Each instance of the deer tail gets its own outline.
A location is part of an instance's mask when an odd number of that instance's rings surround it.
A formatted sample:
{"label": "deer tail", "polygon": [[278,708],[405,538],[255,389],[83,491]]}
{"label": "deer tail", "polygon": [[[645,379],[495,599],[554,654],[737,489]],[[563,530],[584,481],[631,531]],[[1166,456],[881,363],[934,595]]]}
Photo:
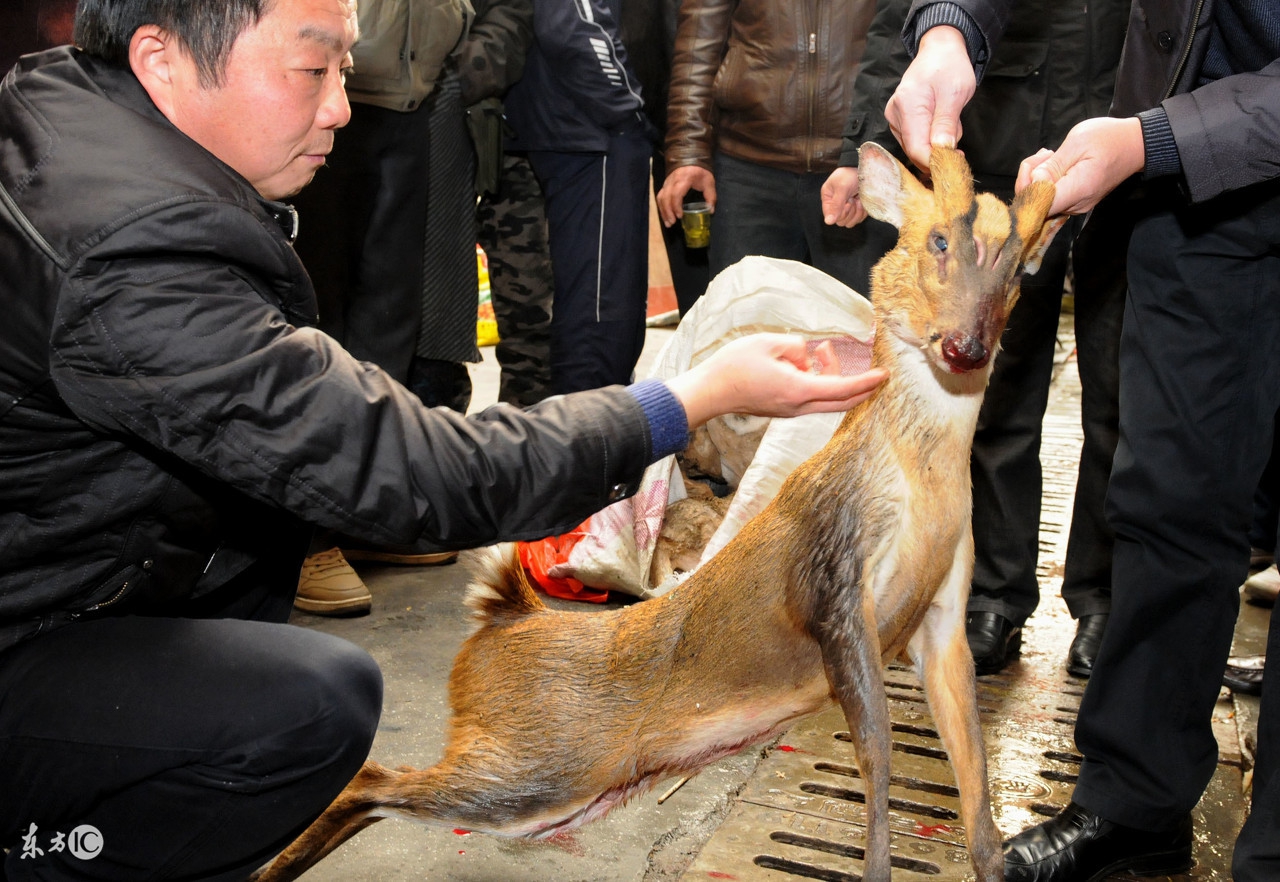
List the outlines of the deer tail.
{"label": "deer tail", "polygon": [[519,618],[545,610],[546,606],[536,592],[521,562],[518,547],[514,542],[481,549],[472,555],[469,561],[473,578],[467,590],[466,603],[477,623],[482,626],[496,619]]}

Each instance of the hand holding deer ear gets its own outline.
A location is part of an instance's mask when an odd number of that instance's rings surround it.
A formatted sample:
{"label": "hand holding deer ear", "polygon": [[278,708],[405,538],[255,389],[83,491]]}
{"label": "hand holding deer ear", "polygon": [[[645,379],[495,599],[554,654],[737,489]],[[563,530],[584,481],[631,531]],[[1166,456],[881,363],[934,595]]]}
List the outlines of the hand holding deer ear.
{"label": "hand holding deer ear", "polygon": [[956,147],[962,133],[960,113],[976,91],[976,76],[963,35],[954,27],[938,26],[930,29],[921,37],[917,53],[885,108],[885,116],[891,130],[913,163],[923,170],[928,171],[932,146]]}
{"label": "hand holding deer ear", "polygon": [[1126,179],[1142,170],[1145,164],[1144,141],[1139,120],[1135,118],[1098,118],[1086,120],[1073,127],[1057,151],[1043,149],[1021,163],[1015,188],[1019,194],[1034,182],[1047,182],[1056,185],[1056,194],[1050,211],[1051,215],[1066,214],[1074,215],[1088,212],[1106,195]]}
{"label": "hand holding deer ear", "polygon": [[866,399],[888,376],[887,372],[877,368],[858,375],[841,376],[839,363],[829,343],[819,347],[815,355],[817,371],[813,371],[805,340],[799,336],[778,334],[754,334],[731,342],[688,371],[667,381],[669,387],[683,405],[691,428],[721,414],[742,413],[773,417],[790,417],[808,413],[846,411]]}

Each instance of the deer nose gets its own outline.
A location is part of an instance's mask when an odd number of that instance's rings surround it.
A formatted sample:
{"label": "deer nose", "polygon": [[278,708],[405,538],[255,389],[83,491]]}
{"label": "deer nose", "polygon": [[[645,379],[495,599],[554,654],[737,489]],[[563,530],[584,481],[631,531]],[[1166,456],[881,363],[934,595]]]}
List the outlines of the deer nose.
{"label": "deer nose", "polygon": [[989,360],[990,352],[980,339],[974,335],[952,332],[943,339],[941,346],[942,356],[955,372],[969,371],[983,367]]}

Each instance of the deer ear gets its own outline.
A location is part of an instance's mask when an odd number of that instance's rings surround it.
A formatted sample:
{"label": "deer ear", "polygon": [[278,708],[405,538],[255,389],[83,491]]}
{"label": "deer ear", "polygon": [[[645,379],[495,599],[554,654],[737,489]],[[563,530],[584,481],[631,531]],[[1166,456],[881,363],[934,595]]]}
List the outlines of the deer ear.
{"label": "deer ear", "polygon": [[1055,192],[1053,184],[1046,182],[1035,182],[1016,196],[1011,207],[1018,235],[1025,244],[1023,259],[1023,271],[1026,275],[1035,273],[1055,236],[1067,220],[1065,215],[1046,220]]}
{"label": "deer ear", "polygon": [[873,142],[864,142],[859,149],[859,198],[870,216],[901,229],[905,213],[905,205],[912,190],[924,190],[923,185],[891,154],[883,147]]}
{"label": "deer ear", "polygon": [[1023,262],[1023,273],[1029,275],[1037,272],[1043,259],[1056,235],[1068,219],[1065,214],[1044,222],[1038,237],[1027,252]]}

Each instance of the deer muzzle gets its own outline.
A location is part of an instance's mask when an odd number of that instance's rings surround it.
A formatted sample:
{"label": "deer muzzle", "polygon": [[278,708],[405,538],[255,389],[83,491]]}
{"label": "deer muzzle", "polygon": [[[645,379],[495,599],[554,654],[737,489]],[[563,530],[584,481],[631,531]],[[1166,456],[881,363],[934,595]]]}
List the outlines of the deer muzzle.
{"label": "deer muzzle", "polygon": [[977,335],[954,331],[944,335],[941,344],[941,355],[954,373],[963,373],[984,367],[990,361],[991,351]]}

